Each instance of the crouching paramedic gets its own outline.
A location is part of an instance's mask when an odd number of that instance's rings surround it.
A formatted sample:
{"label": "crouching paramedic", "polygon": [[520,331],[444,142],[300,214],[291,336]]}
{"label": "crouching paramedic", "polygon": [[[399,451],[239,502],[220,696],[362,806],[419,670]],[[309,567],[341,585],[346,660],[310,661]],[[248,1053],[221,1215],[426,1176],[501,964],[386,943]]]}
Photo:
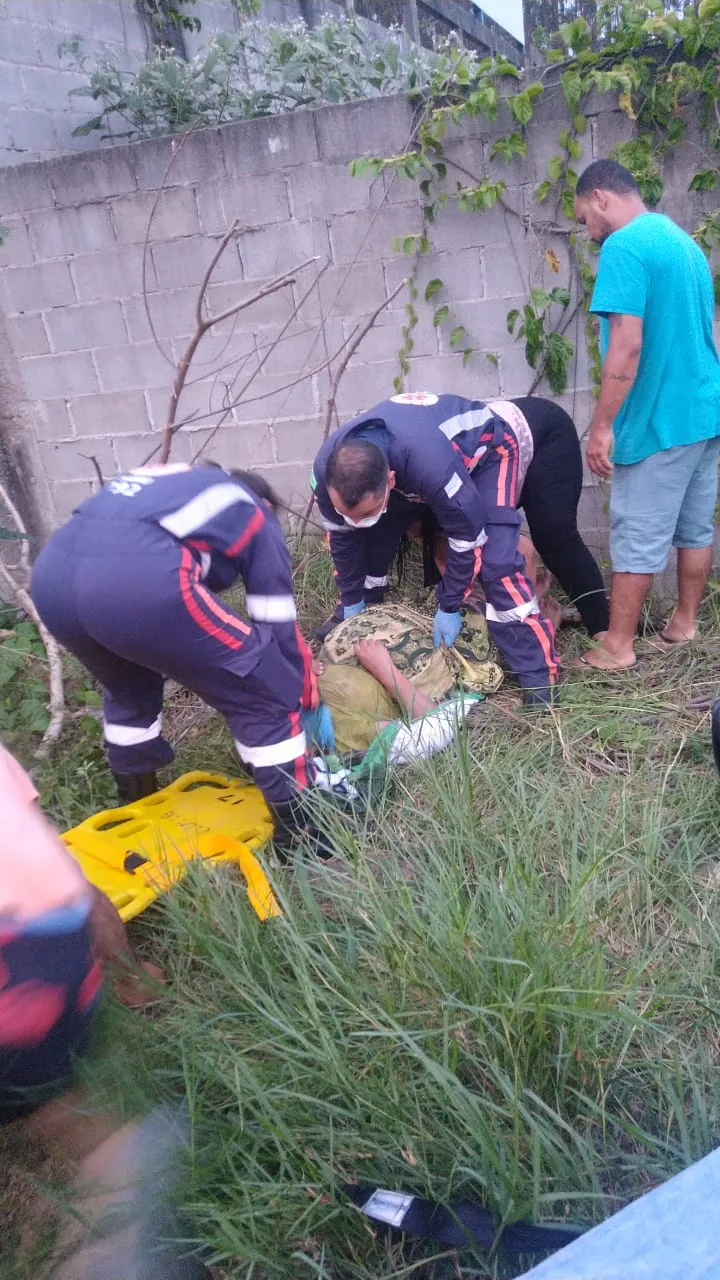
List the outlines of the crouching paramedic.
{"label": "crouching paramedic", "polygon": [[[171,763],[174,754],[162,734],[163,687],[166,676],[190,689],[225,717],[242,761],[249,766],[275,817],[277,842],[288,844],[300,819],[297,797],[311,782],[302,714],[317,703],[310,653],[297,625],[289,555],[274,507],[278,501],[262,477],[209,465],[190,468],[182,465],[140,469],[114,479],[80,506],[43,549],[33,568],[32,596],[47,628],[101,684],[104,692],[104,733],[107,755],[124,804],[156,790],[156,769]],[[246,587],[246,618],[217,595],[240,578]]]}
{"label": "crouching paramedic", "polygon": [[486,596],[488,629],[521,686],[526,704],[550,702],[559,667],[552,624],[542,614],[519,549],[521,519],[516,505],[526,464],[521,442],[510,424],[487,404],[450,395],[408,392],[381,403],[342,426],[325,442],[316,459],[313,480],[318,507],[328,534],[341,601],[336,620],[354,615],[370,602],[381,599],[388,582],[388,571],[404,533],[429,506],[448,542],[445,574],[438,585],[434,633],[435,644],[453,645],[461,626],[460,609],[478,573]]}

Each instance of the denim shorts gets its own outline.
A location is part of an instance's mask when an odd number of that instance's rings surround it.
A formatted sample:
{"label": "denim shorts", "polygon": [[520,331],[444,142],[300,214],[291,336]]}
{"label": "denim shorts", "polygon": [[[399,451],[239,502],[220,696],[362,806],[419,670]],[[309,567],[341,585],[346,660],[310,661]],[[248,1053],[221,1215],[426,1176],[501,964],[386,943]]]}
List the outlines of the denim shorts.
{"label": "denim shorts", "polygon": [[720,450],[720,437],[660,451],[632,465],[614,465],[610,509],[610,552],[613,572],[655,574],[665,569],[671,548],[703,548],[713,543],[715,510],[718,488],[718,457]]}

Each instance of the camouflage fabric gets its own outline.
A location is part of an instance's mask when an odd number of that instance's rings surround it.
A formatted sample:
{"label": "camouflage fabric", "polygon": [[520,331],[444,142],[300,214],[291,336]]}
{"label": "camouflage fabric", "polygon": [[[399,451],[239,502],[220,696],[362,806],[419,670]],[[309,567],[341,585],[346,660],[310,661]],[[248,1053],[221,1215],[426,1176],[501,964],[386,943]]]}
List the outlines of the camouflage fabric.
{"label": "camouflage fabric", "polygon": [[484,616],[469,609],[464,615],[458,640],[451,650],[433,647],[433,617],[400,602],[369,607],[360,614],[340,623],[326,639],[320,656],[323,661],[356,667],[360,665],[354,655],[354,644],[361,639],[372,638],[382,641],[389,651],[395,664],[418,688],[435,700],[443,699],[456,683],[472,692],[493,693],[500,687],[503,677],[501,669],[491,658],[491,648]]}

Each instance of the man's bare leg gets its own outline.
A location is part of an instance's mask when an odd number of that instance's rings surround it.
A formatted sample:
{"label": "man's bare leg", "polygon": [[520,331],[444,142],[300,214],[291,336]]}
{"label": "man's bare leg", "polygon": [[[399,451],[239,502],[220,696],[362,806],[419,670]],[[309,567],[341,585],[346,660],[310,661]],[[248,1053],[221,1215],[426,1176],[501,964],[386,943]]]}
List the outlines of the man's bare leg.
{"label": "man's bare leg", "polygon": [[361,664],[382,686],[391,697],[398,701],[411,719],[423,716],[435,708],[435,704],[421,691],[396,667],[387,648],[380,640],[366,639],[355,643],[354,648],[355,655]]}
{"label": "man's bare leg", "polygon": [[651,586],[653,575],[647,574],[613,573],[610,597],[610,624],[607,632],[598,647],[588,652],[580,661],[583,665],[606,671],[613,671],[627,669],[635,665],[636,659],[634,645],[643,605]]}
{"label": "man's bare leg", "polygon": [[678,603],[662,633],[662,638],[671,643],[690,642],[695,636],[697,615],[703,594],[710,574],[712,561],[712,545],[701,548],[679,548],[677,553],[678,591]]}

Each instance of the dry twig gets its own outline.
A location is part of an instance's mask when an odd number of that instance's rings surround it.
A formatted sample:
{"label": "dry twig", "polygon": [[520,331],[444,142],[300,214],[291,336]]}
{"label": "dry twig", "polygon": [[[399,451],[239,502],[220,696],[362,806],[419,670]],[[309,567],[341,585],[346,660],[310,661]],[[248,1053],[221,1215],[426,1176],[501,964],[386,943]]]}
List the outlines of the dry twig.
{"label": "dry twig", "polygon": [[21,561],[17,572],[22,575],[23,581],[19,580],[0,559],[0,579],[7,585],[17,606],[30,617],[37,628],[47,656],[49,673],[49,704],[50,720],[35,755],[38,760],[46,758],[61,733],[66,711],[64,695],[62,662],[59,647],[42,622],[29,592],[29,538],[23,519],[8,494],[4,485],[0,484],[0,503],[4,505],[15,525],[22,540]]}

